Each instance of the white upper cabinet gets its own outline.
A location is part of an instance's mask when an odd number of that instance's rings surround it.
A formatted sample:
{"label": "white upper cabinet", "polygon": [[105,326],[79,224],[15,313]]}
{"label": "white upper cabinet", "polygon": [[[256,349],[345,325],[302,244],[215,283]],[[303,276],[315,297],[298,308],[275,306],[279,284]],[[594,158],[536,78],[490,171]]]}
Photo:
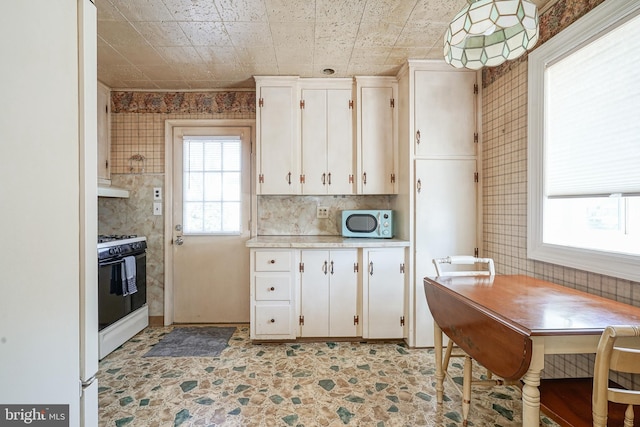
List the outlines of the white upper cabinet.
{"label": "white upper cabinet", "polygon": [[475,155],[477,135],[475,101],[477,88],[476,83],[476,74],[471,72],[435,71],[418,70],[414,71],[414,92],[415,156],[433,156],[452,155],[471,156]]}
{"label": "white upper cabinet", "polygon": [[301,129],[301,180],[302,194],[355,194],[354,176],[355,172],[355,148],[353,132],[353,120],[352,81],[348,79],[341,79],[331,84],[331,88],[323,88],[331,83],[325,82],[314,81],[301,83],[300,119]]}
{"label": "white upper cabinet", "polygon": [[397,82],[395,78],[383,77],[356,77],[357,103],[357,131],[358,175],[357,180],[358,194],[397,194],[396,176],[397,156],[397,111],[395,107],[397,95]]}
{"label": "white upper cabinet", "polygon": [[257,113],[256,117],[257,141],[256,159],[257,175],[257,195],[307,195],[397,194],[396,174],[397,170],[397,112],[395,106],[397,95],[397,79],[390,77],[357,77],[355,95],[353,79],[302,79],[294,76],[280,77],[258,76],[256,80]]}
{"label": "white upper cabinet", "polygon": [[256,83],[257,111],[256,117],[257,147],[256,157],[257,175],[257,194],[300,194],[300,180],[298,124],[296,110],[298,96],[297,83],[298,77],[255,77]]}
{"label": "white upper cabinet", "polygon": [[97,87],[97,149],[98,163],[97,167],[98,181],[106,181],[110,180],[110,96],[110,89],[106,86],[98,82]]}

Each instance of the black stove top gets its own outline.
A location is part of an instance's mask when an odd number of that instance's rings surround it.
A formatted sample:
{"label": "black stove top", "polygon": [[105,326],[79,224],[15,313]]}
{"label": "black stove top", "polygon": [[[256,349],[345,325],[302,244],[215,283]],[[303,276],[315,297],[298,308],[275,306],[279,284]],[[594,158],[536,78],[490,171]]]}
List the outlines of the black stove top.
{"label": "black stove top", "polygon": [[146,241],[146,237],[134,235],[99,235],[97,247],[98,251],[98,259],[99,263],[108,261],[126,256],[135,255],[145,252],[147,247]]}
{"label": "black stove top", "polygon": [[98,243],[103,243],[134,238],[139,237],[136,235],[117,235],[114,234],[110,235],[98,235]]}

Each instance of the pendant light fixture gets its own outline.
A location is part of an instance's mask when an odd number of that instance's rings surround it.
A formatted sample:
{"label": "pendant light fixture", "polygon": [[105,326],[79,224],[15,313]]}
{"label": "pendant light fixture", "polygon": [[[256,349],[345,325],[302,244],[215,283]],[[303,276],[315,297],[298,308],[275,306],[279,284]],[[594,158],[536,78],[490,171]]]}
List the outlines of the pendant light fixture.
{"label": "pendant light fixture", "polygon": [[444,50],[445,61],[457,68],[467,68],[476,70],[486,66],[497,66],[508,60],[512,60],[520,56],[535,45],[539,37],[538,15],[537,6],[529,0],[467,0],[469,4],[456,15],[445,33]]}

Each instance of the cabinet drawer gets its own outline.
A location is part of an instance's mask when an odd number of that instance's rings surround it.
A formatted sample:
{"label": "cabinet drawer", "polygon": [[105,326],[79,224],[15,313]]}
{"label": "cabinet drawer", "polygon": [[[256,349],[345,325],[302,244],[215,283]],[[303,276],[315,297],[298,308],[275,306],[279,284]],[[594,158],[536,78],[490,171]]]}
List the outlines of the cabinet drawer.
{"label": "cabinet drawer", "polygon": [[274,301],[276,300],[287,301],[291,299],[291,275],[255,275],[255,299],[265,301]]}
{"label": "cabinet drawer", "polygon": [[291,271],[291,263],[292,251],[255,251],[255,271]]}
{"label": "cabinet drawer", "polygon": [[277,305],[261,306],[259,305],[255,307],[255,330],[256,336],[283,335],[292,335],[291,316],[292,307],[289,305]]}

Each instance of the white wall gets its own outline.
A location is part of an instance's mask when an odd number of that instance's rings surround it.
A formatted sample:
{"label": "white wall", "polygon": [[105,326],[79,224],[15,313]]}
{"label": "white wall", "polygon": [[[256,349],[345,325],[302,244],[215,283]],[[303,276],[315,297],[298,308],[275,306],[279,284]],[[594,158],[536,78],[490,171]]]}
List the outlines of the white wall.
{"label": "white wall", "polygon": [[68,0],[3,1],[0,17],[0,50],[2,57],[0,78],[0,243],[0,404],[70,404],[71,425],[78,424],[79,336],[79,177],[77,4]]}

